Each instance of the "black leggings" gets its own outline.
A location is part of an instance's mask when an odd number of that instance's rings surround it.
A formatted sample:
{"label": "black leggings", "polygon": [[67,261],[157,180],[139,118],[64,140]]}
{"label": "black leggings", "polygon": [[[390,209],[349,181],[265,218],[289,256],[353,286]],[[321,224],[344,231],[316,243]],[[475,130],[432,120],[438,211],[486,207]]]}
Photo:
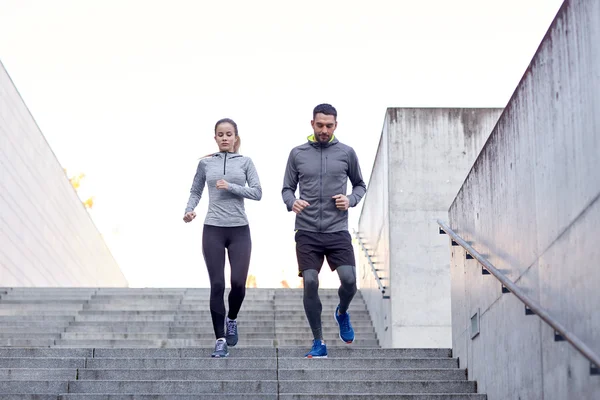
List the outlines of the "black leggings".
{"label": "black leggings", "polygon": [[216,339],[225,337],[225,304],[224,300],[225,282],[225,248],[227,250],[231,271],[231,288],[228,299],[229,309],[227,316],[231,319],[236,319],[245,296],[245,286],[248,274],[251,251],[251,239],[249,226],[224,227],[204,225],[202,242],[203,248],[203,254],[209,275],[211,288],[210,299],[210,309]]}

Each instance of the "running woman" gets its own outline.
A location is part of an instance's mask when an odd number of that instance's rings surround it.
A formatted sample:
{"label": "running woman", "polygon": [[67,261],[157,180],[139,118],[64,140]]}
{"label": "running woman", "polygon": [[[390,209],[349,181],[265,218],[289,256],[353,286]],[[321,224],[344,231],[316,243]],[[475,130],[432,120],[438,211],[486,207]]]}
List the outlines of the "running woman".
{"label": "running woman", "polygon": [[[218,121],[215,125],[215,140],[218,146],[219,152],[203,157],[199,162],[193,182],[183,220],[188,223],[195,219],[196,215],[194,211],[202,195],[205,185],[208,186],[209,204],[204,223],[202,244],[203,254],[210,281],[210,309],[216,342],[212,357],[220,358],[229,356],[228,346],[234,347],[238,341],[237,317],[244,300],[251,253],[251,236],[247,217],[244,207],[244,199],[261,200],[262,190],[257,172],[251,159],[238,153],[241,142],[239,137],[237,124],[232,120],[227,118]],[[231,288],[228,298],[229,309],[226,314],[224,297],[225,285],[225,252],[226,248],[231,268]]]}

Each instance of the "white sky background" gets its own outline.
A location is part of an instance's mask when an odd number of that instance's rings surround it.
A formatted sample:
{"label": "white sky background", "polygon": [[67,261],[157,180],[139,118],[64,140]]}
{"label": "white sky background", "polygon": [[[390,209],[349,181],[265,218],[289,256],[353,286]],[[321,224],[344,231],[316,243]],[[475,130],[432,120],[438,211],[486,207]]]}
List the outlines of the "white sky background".
{"label": "white sky background", "polygon": [[[304,142],[309,133],[313,106],[326,101],[338,108],[338,139],[356,149],[367,184],[387,107],[505,107],[561,4],[562,0],[497,0],[279,1],[21,0],[0,0],[0,58],[64,168],[72,175],[82,172],[87,176],[79,193],[96,197],[91,214],[132,286],[188,287],[209,286],[201,251],[201,229],[209,197],[203,198],[197,210],[199,217],[191,225],[181,222],[198,158],[217,149],[212,136],[215,121],[226,116],[237,121],[243,143],[240,153],[252,157],[264,188],[261,202],[245,201],[254,243],[251,270],[261,287],[276,287],[284,277],[297,285],[293,232],[294,214],[287,212],[280,195],[284,167],[291,148]],[[324,267],[323,286],[336,287],[337,278]],[[351,210],[350,227],[356,227],[361,206]]]}

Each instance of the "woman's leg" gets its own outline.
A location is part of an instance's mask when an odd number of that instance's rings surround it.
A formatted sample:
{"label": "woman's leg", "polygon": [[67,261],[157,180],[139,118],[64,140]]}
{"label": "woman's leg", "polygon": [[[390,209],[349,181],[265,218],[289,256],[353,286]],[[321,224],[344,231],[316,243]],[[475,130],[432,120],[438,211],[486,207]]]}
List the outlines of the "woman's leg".
{"label": "woman's leg", "polygon": [[225,265],[225,235],[223,230],[228,228],[216,227],[217,226],[204,225],[202,244],[203,244],[203,254],[208,272],[211,287],[210,298],[210,309],[215,335],[217,339],[225,337],[225,305],[224,301],[225,279],[224,271]]}
{"label": "woman's leg", "polygon": [[232,320],[236,319],[244,299],[246,290],[246,282],[248,274],[252,247],[250,231],[248,225],[244,226],[228,228],[230,231],[229,242],[227,247],[229,260],[231,268],[231,288],[228,299],[229,305],[228,318]]}

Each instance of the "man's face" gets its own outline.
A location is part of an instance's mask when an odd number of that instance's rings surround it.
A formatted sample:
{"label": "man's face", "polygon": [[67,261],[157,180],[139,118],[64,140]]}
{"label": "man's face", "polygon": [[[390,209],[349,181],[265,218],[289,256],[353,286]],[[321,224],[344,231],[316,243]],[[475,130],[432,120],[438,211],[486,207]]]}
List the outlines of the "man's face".
{"label": "man's face", "polygon": [[314,118],[311,122],[313,129],[315,138],[318,142],[323,143],[327,143],[332,137],[337,126],[336,118],[332,115],[326,115],[321,113],[317,113]]}

